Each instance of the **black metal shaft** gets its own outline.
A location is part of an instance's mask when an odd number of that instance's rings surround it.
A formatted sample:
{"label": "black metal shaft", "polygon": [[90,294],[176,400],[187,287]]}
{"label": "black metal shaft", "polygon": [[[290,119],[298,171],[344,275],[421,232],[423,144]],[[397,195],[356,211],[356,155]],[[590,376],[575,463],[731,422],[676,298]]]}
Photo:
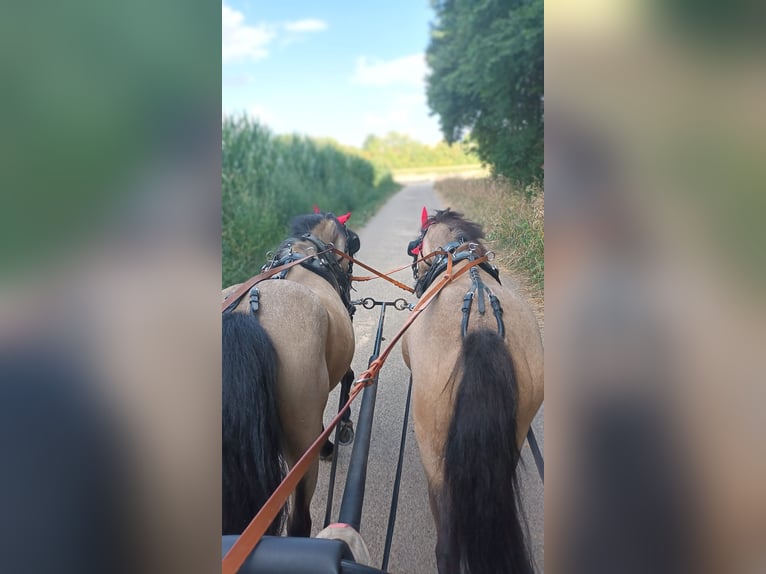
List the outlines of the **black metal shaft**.
{"label": "black metal shaft", "polygon": [[[335,481],[337,470],[337,464],[339,456],[340,440],[340,430],[342,426],[342,422],[336,426],[334,437],[335,438],[333,458],[331,468],[325,517],[323,528],[325,528],[330,524],[334,494]],[[341,382],[341,391],[339,395],[339,404],[338,411],[342,408],[348,400],[350,387],[353,381],[353,371],[349,371],[344,376]],[[343,416],[342,421],[348,420],[349,417]],[[350,416],[350,408],[345,414]]]}
{"label": "black metal shaft", "polygon": [[[360,530],[361,515],[366,481],[367,467],[377,389],[377,375],[375,381],[364,389],[357,425],[354,443],[347,474],[347,478],[339,515],[339,522],[348,524],[358,531]],[[368,362],[368,367],[379,355],[383,336],[383,327],[387,303],[382,303],[373,352]]]}
{"label": "black metal shaft", "polygon": [[532,426],[530,426],[527,436],[527,439],[529,443],[538,472],[542,482],[544,483],[544,460]]}
{"label": "black metal shaft", "polygon": [[412,389],[412,376],[410,375],[401,437],[399,454],[396,471],[388,524],[384,548],[383,560],[381,570],[387,571],[398,505],[399,495],[404,454],[405,448]]}

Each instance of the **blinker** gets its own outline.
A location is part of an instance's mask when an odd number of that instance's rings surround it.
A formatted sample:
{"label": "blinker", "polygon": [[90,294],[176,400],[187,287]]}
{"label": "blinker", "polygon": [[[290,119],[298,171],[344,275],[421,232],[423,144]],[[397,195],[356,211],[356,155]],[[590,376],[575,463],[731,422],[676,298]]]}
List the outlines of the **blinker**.
{"label": "blinker", "polygon": [[347,228],[347,249],[350,255],[354,256],[353,255],[359,251],[360,247],[360,240],[358,235],[353,231]]}
{"label": "blinker", "polygon": [[411,256],[416,258],[420,254],[422,243],[422,237],[412,241],[408,245],[407,253]]}

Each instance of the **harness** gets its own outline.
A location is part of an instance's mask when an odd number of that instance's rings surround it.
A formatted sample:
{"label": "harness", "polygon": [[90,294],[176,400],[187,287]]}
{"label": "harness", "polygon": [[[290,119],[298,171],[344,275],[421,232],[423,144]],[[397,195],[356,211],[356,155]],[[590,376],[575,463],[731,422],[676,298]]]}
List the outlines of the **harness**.
{"label": "harness", "polygon": [[[464,339],[467,333],[470,314],[474,299],[477,299],[479,313],[484,316],[486,309],[485,292],[488,298],[496,320],[499,336],[504,339],[505,330],[502,317],[503,309],[497,297],[483,281],[476,266],[468,270],[472,281],[471,289],[463,296],[461,334]],[[479,257],[476,251],[477,243],[467,243],[469,249],[456,252],[461,246],[466,245],[466,241],[461,238],[441,248],[445,253],[437,255],[427,272],[421,277],[417,277],[417,267],[413,265],[416,281],[415,290],[416,296],[421,297],[435,279],[447,269],[449,257],[453,265],[463,260],[474,261]],[[478,265],[500,284],[499,272],[497,268],[485,260]]]}
{"label": "harness", "polygon": [[[339,295],[351,318],[356,309],[351,303],[350,293],[351,287],[352,262],[349,262],[349,271],[345,272],[337,260],[328,249],[330,245],[309,233],[305,233],[298,238],[292,238],[283,243],[268,263],[263,266],[261,271],[266,272],[270,270],[304,258],[304,254],[293,251],[293,240],[298,239],[310,242],[316,250],[317,255],[300,263],[302,267],[317,274],[331,284]],[[256,313],[259,307],[259,293],[257,286],[253,286],[249,291],[251,313]],[[290,269],[284,269],[270,279],[284,279]]]}

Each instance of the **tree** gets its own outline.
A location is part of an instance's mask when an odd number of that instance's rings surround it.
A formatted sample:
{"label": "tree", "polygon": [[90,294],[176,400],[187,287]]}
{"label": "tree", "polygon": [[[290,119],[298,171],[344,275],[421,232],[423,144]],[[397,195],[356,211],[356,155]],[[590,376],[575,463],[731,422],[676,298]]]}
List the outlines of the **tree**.
{"label": "tree", "polygon": [[520,185],[542,181],[543,147],[543,0],[432,0],[437,19],[432,25],[431,38],[427,51],[427,60],[431,70],[427,82],[428,103],[433,113],[439,116],[442,133],[450,144],[468,135],[475,145],[477,156],[492,167],[494,173],[505,176]]}

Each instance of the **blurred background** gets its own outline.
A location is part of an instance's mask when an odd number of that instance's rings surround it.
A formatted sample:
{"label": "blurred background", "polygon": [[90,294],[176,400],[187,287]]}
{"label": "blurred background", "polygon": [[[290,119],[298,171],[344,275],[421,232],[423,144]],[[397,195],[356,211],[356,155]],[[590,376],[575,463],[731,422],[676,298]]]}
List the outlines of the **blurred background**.
{"label": "blurred background", "polygon": [[220,328],[216,305],[220,291],[220,182],[221,34],[218,5],[198,2],[135,2],[118,4],[87,2],[5,3],[0,10],[0,190],[0,445],[0,515],[0,572],[176,572],[217,569],[220,556],[220,475],[215,469],[220,459]]}
{"label": "blurred background", "polygon": [[[352,146],[367,165],[350,160],[372,190],[397,170],[466,165],[498,174],[503,159],[525,158],[508,172],[515,196],[532,202],[529,228],[542,212],[542,175],[548,188],[545,242],[547,298],[547,566],[551,572],[759,572],[765,569],[766,499],[765,399],[759,360],[764,339],[763,213],[766,73],[763,55],[763,4],[746,0],[726,3],[549,0],[545,6],[545,165],[536,159],[541,149],[508,147],[491,156],[470,145],[464,156],[403,162],[375,154],[388,139],[435,149],[446,128],[427,115],[439,98],[422,92],[432,18],[441,4],[416,3],[423,34],[419,44],[393,51],[410,20],[403,4],[391,6],[391,32],[372,50],[359,52],[349,36],[342,89],[298,94],[294,98],[341,99],[358,126],[344,135],[317,127],[299,131],[274,100],[222,99],[222,85],[250,82],[234,62],[306,44],[324,30],[320,12],[273,15],[274,6],[222,4],[222,28],[218,28],[218,5],[194,2],[22,4],[0,7],[0,190],[0,358],[1,507],[0,570],[5,571],[210,571],[218,568],[220,504],[220,326],[217,310],[222,279],[222,211],[226,222],[226,186],[227,137],[278,141],[275,154],[321,151],[330,167]],[[381,116],[350,107],[383,90],[392,76],[395,87]],[[228,27],[253,40],[244,56],[222,38]],[[343,25],[370,33],[379,28],[374,12],[365,19],[358,13]],[[499,7],[506,16],[527,2],[473,4],[477,11]],[[511,20],[495,31],[515,39],[523,36]],[[276,67],[269,84],[293,81]],[[371,90],[343,101],[350,85]],[[391,65],[392,61],[415,70],[414,77]],[[536,250],[529,269],[542,272]],[[275,23],[259,35],[260,22]]]}
{"label": "blurred background", "polygon": [[598,572],[763,572],[766,523],[763,378],[759,368],[764,329],[762,237],[764,120],[763,4],[759,3],[617,2],[592,1],[575,3],[546,2],[546,274],[548,315],[546,345],[548,459],[551,477],[546,489],[547,565],[555,571]]}

